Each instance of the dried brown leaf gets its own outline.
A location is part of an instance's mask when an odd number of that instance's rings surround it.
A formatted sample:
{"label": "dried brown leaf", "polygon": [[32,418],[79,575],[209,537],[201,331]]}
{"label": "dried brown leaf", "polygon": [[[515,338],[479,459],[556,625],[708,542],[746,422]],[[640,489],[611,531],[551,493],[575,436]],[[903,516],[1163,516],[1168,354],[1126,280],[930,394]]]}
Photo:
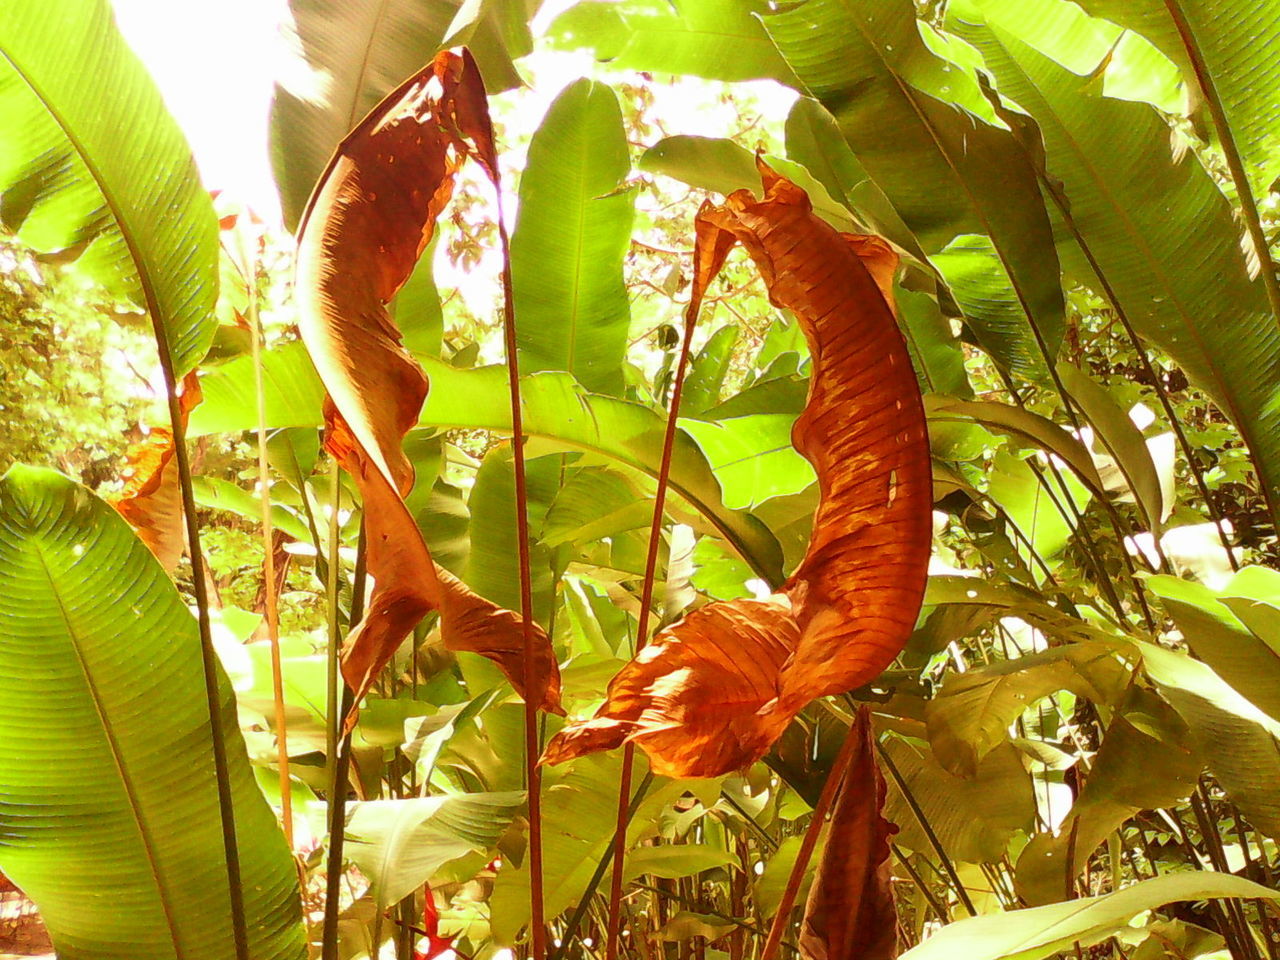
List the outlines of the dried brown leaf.
{"label": "dried brown leaf", "polygon": [[[180,484],[172,431],[166,427],[151,427],[146,437],[128,449],[121,475],[125,482],[123,490],[113,503],[117,511],[128,521],[142,541],[170,574],[176,568],[186,547],[186,541]],[[179,397],[179,406],[184,426],[189,413],[202,400],[197,377],[193,371],[184,378]]]}
{"label": "dried brown leaf", "polygon": [[900,652],[912,630],[923,597],[930,546],[931,480],[924,411],[909,355],[887,299],[897,258],[882,239],[839,234],[814,214],[804,191],[759,161],[766,196],[761,200],[741,189],[719,206],[705,203],[696,220],[695,278],[689,309],[695,317],[703,295],[734,243],[742,243],[756,264],[775,304],[796,314],[811,348],[813,370],[808,401],[793,430],[793,446],[815,466],[821,494],[808,553],[780,591],[764,601],[740,600],[706,606],[662,631],[610,684],[608,699],[592,720],[568,726],[548,744],[543,761],[556,763],[631,740],[644,748],[656,773],[679,777],[720,775],[759,759],[796,714],[815,697],[845,692],[873,680]]}
{"label": "dried brown leaf", "polygon": [[[365,618],[352,630],[342,653],[344,675],[359,700],[414,626],[430,611],[439,611],[445,646],[475,652],[494,660],[520,692],[524,693],[524,643],[521,617],[478,596],[434,563],[403,498],[413,484],[413,470],[400,445],[406,433],[416,424],[429,387],[425,373],[408,352],[386,306],[407,279],[434,232],[436,220],[450,198],[455,174],[467,157],[475,157],[493,179],[497,168],[485,91],[473,59],[466,51],[444,53],[394,91],[340,143],[305,212],[299,235],[297,282],[302,337],[328,392],[326,446],[356,481],[362,494],[368,546],[367,564],[375,583]],[[532,699],[542,708],[559,711],[559,674],[548,639],[537,627]]]}
{"label": "dried brown leaf", "polygon": [[806,904],[799,937],[800,954],[807,960],[893,960],[897,955],[897,915],[891,887],[890,839],[898,829],[882,817],[886,787],[875,758],[874,733],[867,708],[860,709],[851,735],[860,739],[835,799],[826,842]]}

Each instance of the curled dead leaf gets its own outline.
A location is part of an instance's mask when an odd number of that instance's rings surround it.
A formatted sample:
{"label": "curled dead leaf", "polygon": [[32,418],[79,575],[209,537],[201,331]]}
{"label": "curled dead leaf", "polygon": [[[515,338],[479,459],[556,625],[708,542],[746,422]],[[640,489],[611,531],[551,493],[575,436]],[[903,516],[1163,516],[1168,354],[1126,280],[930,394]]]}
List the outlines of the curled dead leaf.
{"label": "curled dead leaf", "polygon": [[882,816],[887,786],[876,762],[873,726],[868,708],[860,708],[850,735],[858,740],[833,805],[827,840],[807,900],[799,938],[801,956],[815,960],[893,960],[897,955],[897,913],[891,887],[890,839],[898,830]]}
{"label": "curled dead leaf", "polygon": [[[186,547],[186,541],[180,483],[171,428],[157,426],[150,428],[146,437],[130,447],[125,456],[125,465],[120,472],[125,486],[113,503],[114,508],[128,521],[142,541],[170,574],[176,568]],[[202,400],[197,376],[193,371],[185,377],[180,387],[179,405],[184,427],[189,413]]]}
{"label": "curled dead leaf", "polygon": [[900,652],[912,630],[923,597],[931,539],[931,479],[924,410],[907,348],[887,298],[897,258],[882,239],[839,234],[813,213],[805,192],[758,160],[765,193],[763,200],[741,189],[720,205],[704,204],[696,220],[695,275],[688,316],[696,317],[703,294],[735,243],[742,243],[759,269],[774,303],[795,313],[809,343],[814,364],[808,401],[792,432],[794,446],[816,469],[821,497],[807,554],[779,592],[766,599],[711,603],[662,631],[611,682],[608,698],[592,720],[568,725],[547,745],[543,762],[556,763],[632,740],[645,750],[655,773],[674,777],[717,776],[760,759],[794,716],[815,697],[845,692],[873,680]]}
{"label": "curled dead leaf", "polygon": [[310,200],[299,231],[297,283],[302,338],[330,397],[325,408],[326,446],[354,478],[362,494],[368,546],[367,564],[375,583],[365,618],[352,630],[342,652],[343,674],[359,700],[414,626],[431,610],[440,613],[443,641],[450,649],[476,652],[495,661],[517,689],[544,709],[559,711],[559,672],[548,640],[539,627],[535,632],[534,690],[524,691],[524,641],[521,617],[478,596],[434,563],[403,498],[413,484],[413,470],[400,445],[406,433],[416,424],[429,387],[425,373],[408,352],[386,306],[407,279],[434,233],[436,220],[451,197],[455,174],[468,157],[474,157],[496,183],[497,165],[483,84],[473,59],[467,51],[444,53],[386,97],[341,143]]}

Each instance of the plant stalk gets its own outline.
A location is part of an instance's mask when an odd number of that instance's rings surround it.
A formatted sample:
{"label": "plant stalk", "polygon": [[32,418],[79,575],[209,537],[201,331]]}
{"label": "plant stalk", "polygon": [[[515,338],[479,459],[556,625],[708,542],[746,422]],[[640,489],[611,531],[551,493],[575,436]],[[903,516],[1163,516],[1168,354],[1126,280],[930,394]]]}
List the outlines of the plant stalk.
{"label": "plant stalk", "polygon": [[177,379],[167,333],[157,310],[153,308],[148,311],[157,345],[159,362],[163,373],[175,458],[180,484],[183,512],[192,572],[206,701],[210,717],[212,750],[228,887],[231,925],[236,960],[249,960],[249,952],[240,862],[223,721],[224,717],[218,687],[218,661],[212,638],[205,565],[200,543],[190,463],[186,447],[185,425],[177,391]]}
{"label": "plant stalk", "polygon": [[[675,438],[684,382],[690,359],[692,335],[696,324],[699,302],[694,297],[686,310],[682,342],[672,385],[659,469],[656,481],[654,506],[650,528],[636,638],[636,653],[643,649],[647,641],[655,585],[657,561],[662,539],[662,528]],[[630,740],[624,746],[612,869],[605,943],[605,960],[616,960],[620,927],[623,875],[626,843],[625,828],[627,799],[630,795],[635,746]]]}
{"label": "plant stalk", "polygon": [[[829,772],[806,831],[758,960],[772,960],[789,923],[803,877],[838,790],[862,737],[857,719],[855,719]],[[870,722],[868,714],[865,721]]]}
{"label": "plant stalk", "polygon": [[326,716],[328,720],[326,727],[326,782],[333,783],[335,774],[342,719],[339,715],[339,686],[341,682],[339,665],[340,623],[338,604],[340,571],[341,567],[339,514],[341,498],[341,480],[339,463],[333,458],[330,472],[330,513],[328,529],[328,580],[326,588],[326,600],[328,627],[328,645],[326,661]]}
{"label": "plant stalk", "polygon": [[978,913],[953,864],[928,820],[889,754],[880,742],[876,739],[877,754],[894,781],[936,853],[948,878],[955,889],[958,897],[972,918]]}
{"label": "plant stalk", "polygon": [[266,620],[271,664],[274,713],[281,798],[281,815],[284,834],[290,850],[294,849],[292,802],[279,628],[278,593],[276,575],[273,524],[271,513],[270,478],[266,432],[266,411],[262,359],[262,330],[259,317],[257,297],[257,258],[251,264],[251,276],[247,278],[249,289],[248,310],[258,423],[257,430],[259,489],[262,508],[262,532],[264,551],[263,574],[265,585]]}
{"label": "plant stalk", "polygon": [[517,337],[509,238],[504,220],[501,187],[495,180],[498,227],[503,255],[502,287],[503,293],[504,337],[511,409],[517,540],[519,560],[521,608],[524,648],[524,715],[525,769],[530,830],[528,848],[530,876],[530,932],[532,960],[543,960],[546,954],[543,879],[542,830],[539,759],[541,750],[539,739],[538,703],[533,694],[536,679],[534,665],[536,639],[533,629],[533,610],[527,503],[528,502]]}

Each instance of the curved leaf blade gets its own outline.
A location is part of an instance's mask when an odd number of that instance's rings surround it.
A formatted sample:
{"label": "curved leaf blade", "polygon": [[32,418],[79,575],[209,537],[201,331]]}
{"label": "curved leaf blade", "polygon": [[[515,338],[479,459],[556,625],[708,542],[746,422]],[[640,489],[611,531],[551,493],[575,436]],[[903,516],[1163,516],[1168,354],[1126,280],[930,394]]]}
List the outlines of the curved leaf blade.
{"label": "curved leaf blade", "polygon": [[617,98],[607,85],[584,79],[568,86],[553,102],[530,144],[526,169],[521,176],[518,217],[511,241],[512,279],[522,374],[554,369],[569,372],[591,392],[621,394],[631,305],[623,280],[623,260],[629,248],[634,211],[633,192],[621,188],[630,171],[628,145]]}
{"label": "curved leaf blade", "polygon": [[662,632],[617,675],[596,718],[567,726],[548,745],[543,761],[553,763],[632,741],[643,747],[655,772],[670,776],[717,776],[759,759],[801,709],[816,697],[840,693],[873,680],[897,656],[911,634],[924,592],[930,543],[931,470],[923,405],[908,351],[885,292],[891,285],[898,258],[880,238],[842,235],[815,214],[806,192],[759,161],[764,199],[743,190],[732,193],[720,207],[706,202],[697,217],[696,277],[688,314],[694,319],[703,294],[733,246],[741,241],[755,262],[775,302],[796,314],[815,360],[808,403],[792,428],[794,448],[813,465],[822,491],[806,556],[781,590],[762,600],[736,600],[706,605]]}
{"label": "curved leaf blade", "polygon": [[[6,843],[0,847],[0,865],[37,903],[60,955],[106,960],[220,960],[234,954],[197,625],[164,570],[116,512],[88,491],[53,471],[16,466],[0,479],[0,732],[0,794],[4,797]],[[299,960],[306,955],[296,872],[281,832],[254,779],[239,730],[231,686],[219,668],[219,684],[243,874],[251,954],[263,960]]]}
{"label": "curved leaf blade", "polygon": [[180,378],[202,359],[213,340],[218,283],[217,222],[209,196],[201,186],[189,148],[146,71],[116,29],[110,5],[104,0],[13,0],[0,19],[0,113],[6,120],[0,143],[0,218],[25,241],[42,252],[71,251],[79,256],[78,265],[97,280],[142,304],[165,331],[176,376]]}

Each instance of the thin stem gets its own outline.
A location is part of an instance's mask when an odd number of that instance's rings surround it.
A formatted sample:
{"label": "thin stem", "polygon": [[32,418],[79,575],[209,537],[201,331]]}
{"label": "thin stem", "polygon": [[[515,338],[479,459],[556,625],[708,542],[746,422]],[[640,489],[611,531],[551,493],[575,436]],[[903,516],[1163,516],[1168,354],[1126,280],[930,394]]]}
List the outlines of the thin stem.
{"label": "thin stem", "polygon": [[174,451],[181,491],[183,513],[191,563],[206,701],[209,713],[212,750],[227,879],[232,930],[236,960],[250,960],[235,818],[223,724],[224,717],[219,692],[218,659],[213,645],[204,560],[200,542],[191,471],[185,440],[185,422],[178,397],[176,376],[167,332],[157,310],[150,310],[150,316],[164,380]]}
{"label": "thin stem", "polygon": [[892,759],[888,752],[877,739],[875,742],[878,755],[894,781],[937,855],[959,899],[971,916],[978,916],[976,908],[963,885],[953,864],[928,820]]}
{"label": "thin stem", "polygon": [[340,539],[339,512],[341,497],[340,466],[334,457],[330,472],[330,512],[328,532],[328,576],[326,600],[328,623],[328,637],[326,685],[326,773],[328,782],[333,783],[341,728],[341,719],[338,715],[340,674],[339,663],[340,632],[338,603],[340,560]]}
{"label": "thin stem", "polygon": [[939,901],[915,868],[910,862],[910,857],[895,845],[890,844],[891,849],[898,861],[905,869],[913,882],[923,895],[936,916],[941,923],[946,924],[950,922],[950,915],[943,904]]}
{"label": "thin stem", "polygon": [[262,359],[262,334],[257,301],[257,265],[255,257],[248,280],[249,297],[247,306],[256,394],[259,491],[261,499],[262,535],[264,550],[263,574],[265,585],[266,619],[271,662],[272,684],[283,832],[290,850],[294,849],[292,802],[281,652],[279,634],[278,587],[276,576],[273,523],[271,513],[270,480],[266,432],[266,411]]}
{"label": "thin stem", "polygon": [[[339,960],[338,930],[340,885],[343,874],[343,853],[345,837],[345,807],[351,755],[351,732],[341,739],[340,749],[329,780],[328,811],[328,846],[326,858],[326,895],[322,925],[322,960]],[[337,717],[337,729],[341,729],[353,705],[353,692],[344,684],[341,715]]]}
{"label": "thin stem", "polygon": [[[548,960],[562,960],[571,939],[576,933],[589,908],[596,890],[615,855],[616,843],[612,842],[608,845],[605,855],[599,862],[561,936],[561,943]],[[653,772],[647,772],[637,788],[628,805],[626,820],[621,829],[625,832],[627,825],[634,816],[654,777]]]}
{"label": "thin stem", "polygon": [[787,926],[806,870],[832,804],[855,752],[862,740],[863,734],[860,723],[855,719],[829,772],[805,833],[760,955],[759,960],[772,960]]}
{"label": "thin stem", "polygon": [[[661,544],[665,504],[684,382],[690,359],[692,335],[697,318],[697,299],[691,301],[685,315],[684,331],[675,373],[672,381],[668,414],[655,492],[654,506],[650,528],[636,638],[636,653],[642,650],[647,641],[655,584],[657,560]],[[625,831],[616,832],[610,888],[608,920],[606,929],[605,960],[616,960],[620,925],[623,874],[625,857]],[[626,799],[630,794],[635,748],[631,741],[624,745],[622,774],[619,789],[618,824],[622,825],[625,815]]]}
{"label": "thin stem", "polygon": [[[661,897],[671,899],[700,913],[715,917],[759,936],[765,936],[766,932],[763,928],[742,919],[728,915],[682,895],[675,891],[665,889],[642,882],[637,882],[636,886],[650,891]],[[782,945],[786,946],[794,952],[798,952],[797,948],[783,941]]]}
{"label": "thin stem", "polygon": [[495,182],[498,227],[503,254],[504,334],[511,411],[516,517],[516,532],[519,560],[521,611],[523,632],[525,781],[527,785],[529,822],[528,860],[530,873],[530,921],[531,955],[534,960],[543,960],[546,954],[544,909],[541,805],[540,790],[538,702],[534,695],[536,678],[535,665],[536,638],[533,629],[533,607],[527,506],[528,502],[516,324],[509,240],[504,220],[500,185]]}
{"label": "thin stem", "polygon": [[773,838],[730,793],[722,789],[721,797],[745,822],[751,831],[764,846],[771,850],[775,850],[778,846],[778,841]]}
{"label": "thin stem", "polygon": [[1046,192],[1053,200],[1059,212],[1098,281],[1104,295],[1122,326],[1155,389],[1187,462],[1190,471],[1217,531],[1233,571],[1239,568],[1220,513],[1212,498],[1202,471],[1196,461],[1193,449],[1176,412],[1117,293],[1112,286],[1095,255],[1076,224],[1068,204],[1044,174],[1040,173]]}

